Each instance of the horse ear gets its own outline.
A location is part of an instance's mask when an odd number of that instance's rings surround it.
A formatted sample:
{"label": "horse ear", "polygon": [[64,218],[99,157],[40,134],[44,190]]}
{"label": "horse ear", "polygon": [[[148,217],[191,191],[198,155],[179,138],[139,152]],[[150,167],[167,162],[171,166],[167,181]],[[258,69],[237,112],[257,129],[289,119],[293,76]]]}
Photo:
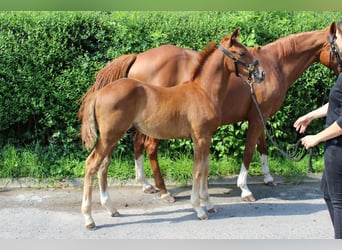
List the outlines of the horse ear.
{"label": "horse ear", "polygon": [[235,29],[230,38],[229,46],[232,46],[233,42],[235,42],[237,39],[239,35],[239,33],[240,27],[239,27]]}
{"label": "horse ear", "polygon": [[332,22],[330,26],[330,33],[334,38],[336,34],[336,22]]}
{"label": "horse ear", "polygon": [[237,27],[232,34],[231,37],[232,40],[236,40],[238,37],[240,32],[238,31],[240,31],[240,27]]}

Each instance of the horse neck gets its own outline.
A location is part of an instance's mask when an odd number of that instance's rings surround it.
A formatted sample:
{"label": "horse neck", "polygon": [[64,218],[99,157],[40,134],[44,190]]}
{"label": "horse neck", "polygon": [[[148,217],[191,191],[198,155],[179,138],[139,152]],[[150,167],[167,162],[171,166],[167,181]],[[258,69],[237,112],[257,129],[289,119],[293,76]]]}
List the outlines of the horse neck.
{"label": "horse neck", "polygon": [[217,48],[204,63],[203,62],[201,73],[193,80],[198,84],[200,88],[206,92],[210,99],[215,101],[218,105],[222,104],[228,88],[228,84],[227,83],[230,76],[232,72],[226,68],[225,64],[225,60],[229,59],[220,51]]}
{"label": "horse neck", "polygon": [[323,46],[327,41],[325,30],[321,30],[317,31],[305,32],[281,38],[274,42],[264,46],[257,50],[253,50],[259,55],[253,53],[256,58],[265,58],[265,64],[276,69],[274,70],[265,69],[267,73],[273,72],[277,72],[278,76],[282,79],[279,83],[284,84],[284,87],[287,91],[295,81],[303,74],[305,70],[315,62],[319,62],[319,54]]}

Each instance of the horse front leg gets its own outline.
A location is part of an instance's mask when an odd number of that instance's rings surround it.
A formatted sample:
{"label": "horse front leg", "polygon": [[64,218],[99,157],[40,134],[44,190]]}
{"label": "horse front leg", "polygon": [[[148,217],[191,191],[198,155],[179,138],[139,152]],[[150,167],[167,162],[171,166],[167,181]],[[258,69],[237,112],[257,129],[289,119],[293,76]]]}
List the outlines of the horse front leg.
{"label": "horse front leg", "polygon": [[194,140],[193,138],[194,144],[194,157],[193,178],[193,182],[191,196],[191,203],[197,214],[197,217],[201,220],[207,220],[208,218],[207,214],[201,206],[201,202],[206,207],[208,211],[212,212],[216,211],[214,206],[209,197],[208,187],[207,183],[209,170],[209,160],[210,142],[210,138],[208,139],[204,139]]}
{"label": "horse front leg", "polygon": [[262,173],[264,177],[264,183],[267,185],[272,186],[276,186],[276,184],[274,181],[274,179],[270,173],[269,168],[267,157],[267,145],[264,131],[262,131],[262,133],[259,138],[259,140],[257,145],[257,149],[260,154],[260,158],[262,170]]}
{"label": "horse front leg", "polygon": [[248,187],[247,183],[248,171],[251,160],[253,155],[255,151],[255,147],[257,143],[257,140],[262,131],[262,126],[256,126],[255,124],[249,123],[245,148],[243,156],[243,161],[237,181],[237,186],[241,189],[242,193],[241,192],[241,197],[243,201],[253,202],[256,200],[254,196]]}
{"label": "horse front leg", "polygon": [[146,136],[138,131],[137,130],[133,138],[133,143],[135,162],[135,170],[136,178],[135,176],[136,182],[137,182],[141,183],[142,187],[144,193],[155,193],[156,191],[154,187],[146,180],[144,173],[143,152],[144,148],[144,144],[145,138]]}

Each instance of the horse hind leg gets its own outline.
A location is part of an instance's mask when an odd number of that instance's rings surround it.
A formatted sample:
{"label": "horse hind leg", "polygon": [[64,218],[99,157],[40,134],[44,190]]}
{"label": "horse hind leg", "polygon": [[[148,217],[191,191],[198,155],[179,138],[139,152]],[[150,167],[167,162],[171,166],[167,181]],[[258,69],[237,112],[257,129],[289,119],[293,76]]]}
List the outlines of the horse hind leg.
{"label": "horse hind leg", "polygon": [[154,178],[156,187],[160,190],[161,194],[160,198],[168,202],[173,203],[175,200],[173,196],[169,193],[165,185],[163,177],[162,177],[158,161],[158,152],[159,140],[149,137],[146,136],[144,145],[146,149],[153,173]]}
{"label": "horse hind leg", "polygon": [[112,206],[107,188],[107,171],[109,164],[109,159],[114,149],[116,142],[122,137],[124,133],[123,133],[111,139],[111,143],[106,142],[100,138],[95,147],[91,153],[88,157],[86,161],[86,165],[84,181],[84,187],[82,203],[82,212],[84,216],[86,228],[92,230],[96,229],[96,225],[92,216],[92,211],[91,207],[92,199],[92,190],[94,177],[97,172],[99,177],[100,182],[101,198],[101,203],[106,207],[108,212],[113,216],[117,216],[118,214],[116,210]]}
{"label": "horse hind leg", "polygon": [[110,163],[109,157],[107,155],[103,161],[98,172],[100,195],[101,205],[106,208],[106,209],[108,213],[111,217],[116,217],[120,215],[118,211],[113,207],[108,190],[107,175],[108,171],[108,167]]}
{"label": "horse hind leg", "polygon": [[144,193],[155,193],[157,192],[155,188],[149,183],[145,177],[144,172],[143,156],[144,144],[144,139],[145,135],[142,134],[138,131],[137,130],[133,138],[133,145],[135,161],[135,181],[141,183],[142,187]]}
{"label": "horse hind leg", "polygon": [[83,192],[83,196],[81,209],[85,220],[85,227],[88,229],[94,229],[96,228],[94,220],[92,216],[92,210],[91,206],[92,200],[92,190],[94,177],[99,168],[100,165],[102,160],[101,160],[99,155],[98,154],[95,149],[94,149],[88,157],[86,161]]}

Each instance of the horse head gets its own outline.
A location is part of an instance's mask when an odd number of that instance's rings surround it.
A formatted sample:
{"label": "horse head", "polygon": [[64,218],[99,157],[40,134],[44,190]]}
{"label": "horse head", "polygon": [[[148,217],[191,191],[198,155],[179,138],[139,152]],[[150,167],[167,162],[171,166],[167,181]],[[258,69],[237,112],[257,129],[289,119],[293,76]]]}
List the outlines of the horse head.
{"label": "horse head", "polygon": [[231,36],[228,36],[223,39],[218,47],[225,55],[227,55],[230,60],[226,60],[226,64],[229,69],[235,70],[235,74],[243,79],[242,76],[248,77],[248,82],[254,81],[259,83],[263,81],[265,77],[265,72],[259,69],[259,64],[258,60],[254,60],[253,56],[250,53],[245,46],[241,44],[238,40],[239,32],[240,28],[236,28],[233,32]]}
{"label": "horse head", "polygon": [[328,40],[324,45],[320,52],[319,56],[319,60],[322,64],[331,69],[336,73],[340,73],[342,70],[342,63],[341,56],[339,52],[336,48],[335,44],[337,27],[335,22],[332,22],[330,26],[325,30],[326,32],[326,38],[328,38]]}

